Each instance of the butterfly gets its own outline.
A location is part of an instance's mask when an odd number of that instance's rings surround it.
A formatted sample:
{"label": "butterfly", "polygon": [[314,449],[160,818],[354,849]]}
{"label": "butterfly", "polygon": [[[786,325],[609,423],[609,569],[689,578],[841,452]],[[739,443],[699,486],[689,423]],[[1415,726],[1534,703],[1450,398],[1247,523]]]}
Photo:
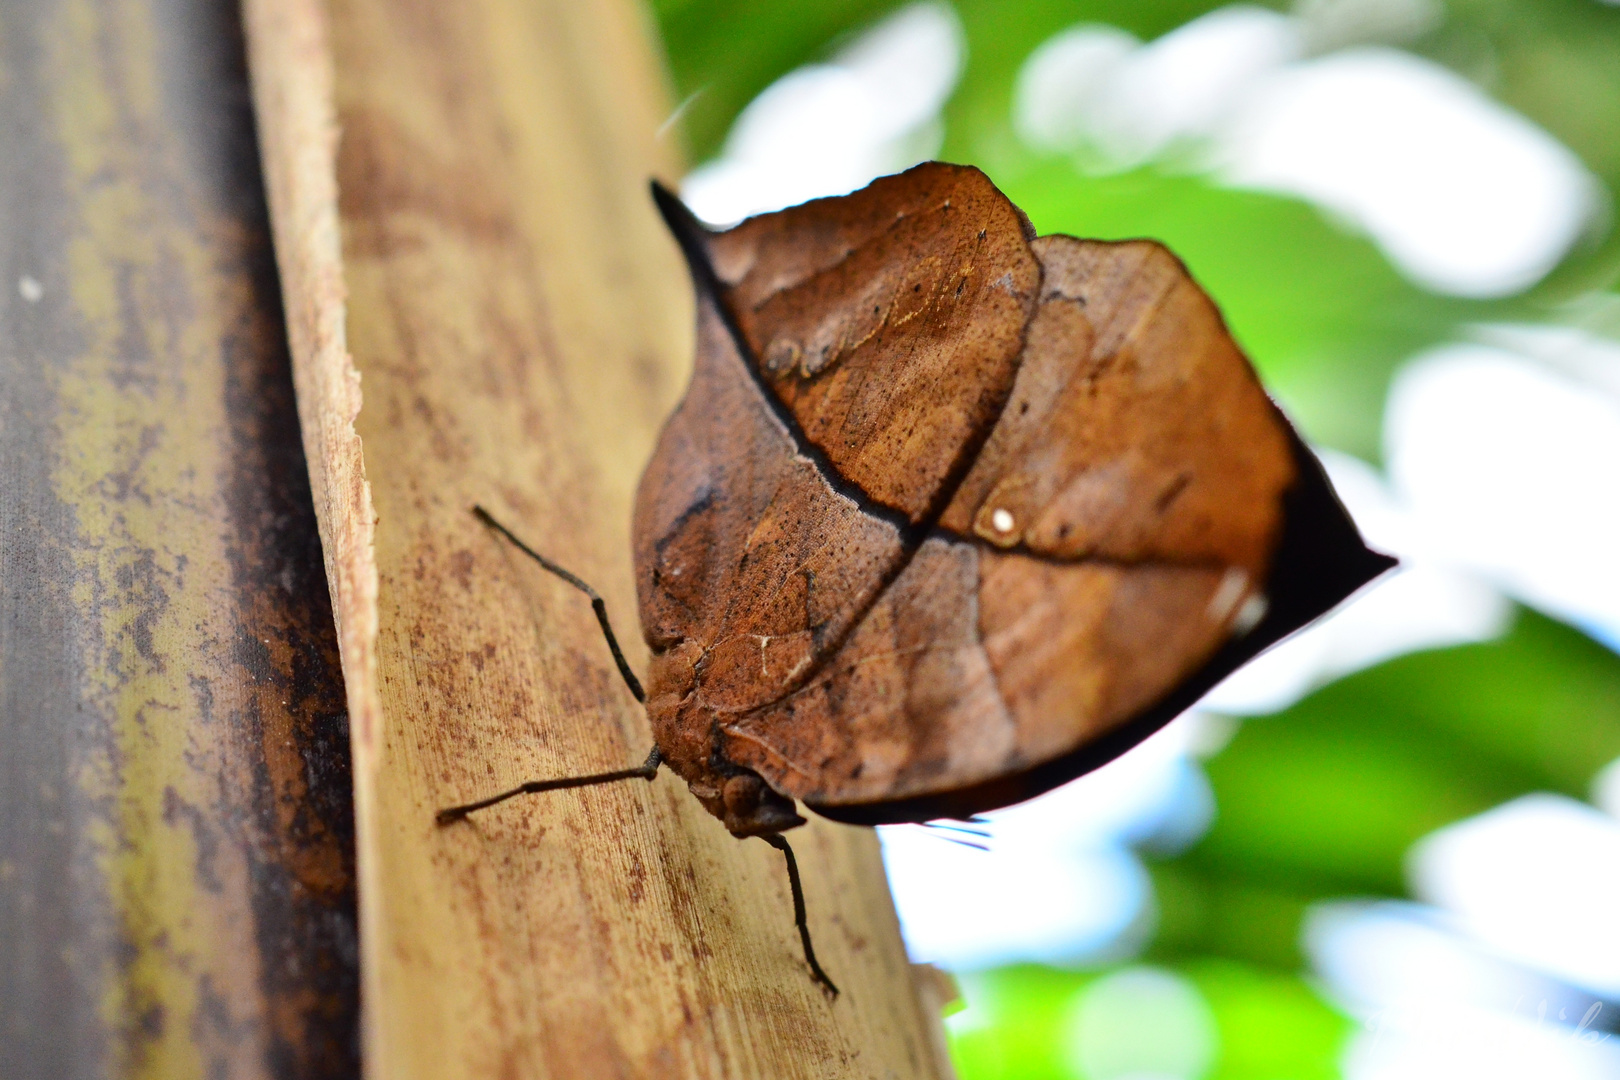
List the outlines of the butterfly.
{"label": "butterfly", "polygon": [[590,595],[618,667],[648,715],[656,746],[643,765],[611,773],[538,782],[440,813],[444,823],[518,794],[644,776],[667,764],[736,837],[761,836],[786,853],[805,953],[816,979],[833,988],[813,956],[787,830],[804,823],[798,804],[833,820],[867,825],[962,818],[1033,797],[1113,759],[1168,722],[1246,660],[1329,610],[1394,563],[1366,547],[1314,458],[1264,389],[1209,298],[1170,251],[1150,240],[1105,242],[1036,234],[1028,219],[976,168],[929,162],[845,196],[820,199],[711,232],[656,183],[653,196],[687,259],[697,296],[696,365],[685,396],[665,426],[638,489],[632,528],[640,622],[651,656],[644,689],[628,666],[595,591],[478,511],[522,550]]}

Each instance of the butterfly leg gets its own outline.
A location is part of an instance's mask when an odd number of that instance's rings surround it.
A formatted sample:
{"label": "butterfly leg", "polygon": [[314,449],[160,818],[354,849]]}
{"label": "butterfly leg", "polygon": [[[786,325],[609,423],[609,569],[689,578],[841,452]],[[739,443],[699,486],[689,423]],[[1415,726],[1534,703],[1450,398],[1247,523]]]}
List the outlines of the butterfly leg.
{"label": "butterfly leg", "polygon": [[510,790],[471,803],[439,810],[435,821],[442,826],[464,819],[471,813],[494,805],[516,796],[569,788],[589,786],[630,779],[644,779],[650,781],[655,777],[662,760],[661,752],[655,746],[642,765],[633,768],[602,773],[548,780],[531,781]]}
{"label": "butterfly leg", "polygon": [[480,506],[475,506],[472,511],[483,523],[499,532],[516,547],[547,570],[589,596],[594,611],[621,676],[637,701],[644,704],[646,700],[644,690],[632,671],[619,645],[607,615],[605,601],[589,584],[559,565],[539,554]]}
{"label": "butterfly leg", "polygon": [[773,847],[783,852],[786,860],[793,903],[795,922],[801,939],[804,955],[815,981],[819,983],[835,998],[840,994],[838,989],[821,967],[815,955],[807,922],[806,908],[799,871],[794,853],[785,838],[779,834],[765,834],[760,837]]}

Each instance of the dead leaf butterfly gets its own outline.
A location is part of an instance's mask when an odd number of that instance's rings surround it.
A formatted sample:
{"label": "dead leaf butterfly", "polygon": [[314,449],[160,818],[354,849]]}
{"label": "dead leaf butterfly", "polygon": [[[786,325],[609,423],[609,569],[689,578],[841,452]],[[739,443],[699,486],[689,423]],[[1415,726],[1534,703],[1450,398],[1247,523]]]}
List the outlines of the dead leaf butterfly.
{"label": "dead leaf butterfly", "polygon": [[439,814],[445,823],[517,794],[652,775],[667,763],[735,836],[761,836],[786,853],[805,955],[816,978],[831,989],[811,950],[793,856],[780,833],[803,823],[796,802],[834,820],[870,825],[966,816],[1034,797],[1114,758],[1179,714],[1228,673],[1394,564],[1366,548],[1314,458],[1266,394],[1213,304],[1175,257],[1154,241],[1101,242],[1035,234],[1028,220],[978,169],[930,162],[852,193],[754,217],[722,233],[705,230],[672,194],[655,185],[654,196],[690,265],[697,297],[697,365],[640,481],[633,526],[640,622],[652,654],[645,695],[613,639],[600,597],[479,512],[526,552],[589,594],[626,683],[646,707],[657,746],[643,766],[608,774],[538,782]]}

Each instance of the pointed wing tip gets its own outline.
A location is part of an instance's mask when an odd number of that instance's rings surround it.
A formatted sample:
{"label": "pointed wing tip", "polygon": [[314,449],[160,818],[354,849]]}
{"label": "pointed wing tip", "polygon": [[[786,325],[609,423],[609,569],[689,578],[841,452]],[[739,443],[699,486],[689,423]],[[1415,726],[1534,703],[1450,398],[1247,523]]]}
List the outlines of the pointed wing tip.
{"label": "pointed wing tip", "polygon": [[655,177],[648,182],[652,199],[667,227],[681,249],[696,283],[712,288],[715,284],[714,270],[709,257],[708,242],[713,233],[696,216],[675,192]]}
{"label": "pointed wing tip", "polygon": [[648,182],[651,195],[655,203],[667,219],[669,215],[669,205],[681,203],[677,194],[658,177],[651,177]]}
{"label": "pointed wing tip", "polygon": [[709,231],[683,201],[675,191],[656,178],[649,180],[650,194],[666,225],[676,237],[684,242],[686,237],[699,238],[707,236]]}

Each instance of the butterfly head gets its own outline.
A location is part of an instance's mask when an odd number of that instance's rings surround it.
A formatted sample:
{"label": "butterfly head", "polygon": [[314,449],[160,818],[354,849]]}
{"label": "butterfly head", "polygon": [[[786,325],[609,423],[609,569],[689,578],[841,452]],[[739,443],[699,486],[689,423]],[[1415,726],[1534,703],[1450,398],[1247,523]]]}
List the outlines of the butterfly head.
{"label": "butterfly head", "polygon": [[726,779],[720,789],[718,804],[708,807],[721,819],[732,834],[739,837],[775,834],[805,824],[805,819],[797,813],[794,802],[773,790],[756,774],[750,771],[740,771]]}

